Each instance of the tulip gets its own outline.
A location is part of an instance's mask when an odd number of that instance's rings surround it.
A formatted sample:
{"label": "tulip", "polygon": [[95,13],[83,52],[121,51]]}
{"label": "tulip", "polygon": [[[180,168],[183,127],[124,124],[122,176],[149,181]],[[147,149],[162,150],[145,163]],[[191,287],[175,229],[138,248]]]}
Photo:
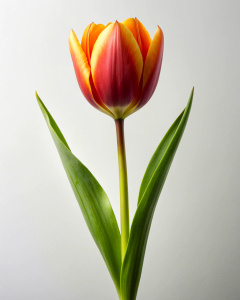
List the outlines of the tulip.
{"label": "tulip", "polygon": [[164,40],[162,30],[158,27],[152,41],[148,32],[140,21],[136,18],[130,18],[121,23],[117,21],[106,25],[90,23],[85,30],[80,44],[76,35],[72,29],[69,38],[70,51],[77,79],[81,90],[87,100],[97,109],[111,116],[115,121],[117,138],[119,166],[120,202],[121,224],[121,256],[123,262],[127,246],[129,235],[129,218],[128,195],[127,170],[124,135],[124,119],[147,103],[153,94],[157,84],[160,72],[162,61]]}
{"label": "tulip", "polygon": [[81,91],[90,104],[113,118],[116,126],[116,130],[119,170],[120,206],[120,222],[121,228],[119,228],[116,218],[106,194],[96,179],[91,173],[76,157],[69,148],[66,141],[54,120],[38,96],[37,99],[56,145],[70,182],[90,231],[105,261],[113,280],[120,300],[135,300],[141,275],[147,241],[155,208],[160,194],[188,119],[192,103],[193,91],[192,92],[187,107],[174,122],[154,153],[143,178],[139,193],[137,208],[130,229],[129,220],[127,165],[124,132],[124,126],[125,118],[145,105],[154,93],[159,77],[162,61],[164,42],[162,30],[158,27],[152,40],[142,23],[135,18],[130,18],[122,22],[110,23],[106,25],[90,23],[85,30],[80,44],[73,30],[69,37],[70,51],[76,75]]}
{"label": "tulip", "polygon": [[130,18],[121,23],[117,21],[106,25],[90,23],[85,30],[80,44],[76,35],[72,29],[69,38],[70,51],[77,79],[81,90],[87,100],[97,109],[111,116],[115,121],[117,137],[119,168],[120,202],[121,226],[121,258],[123,263],[127,247],[129,236],[129,217],[128,194],[127,169],[124,134],[124,119],[147,103],[153,94],[157,84],[160,72],[162,60],[164,40],[162,30],[158,27],[152,41],[148,32],[140,21],[136,18]]}
{"label": "tulip", "polygon": [[69,40],[70,51],[77,79],[81,90],[87,100],[97,109],[109,115],[114,119],[124,119],[129,115],[139,109],[148,102],[155,90],[159,76],[162,62],[164,39],[162,30],[158,26],[152,41],[148,32],[140,21],[136,18],[130,18],[122,22],[110,23],[106,26],[99,24],[90,23],[85,30],[80,44],[76,35],[72,29]]}

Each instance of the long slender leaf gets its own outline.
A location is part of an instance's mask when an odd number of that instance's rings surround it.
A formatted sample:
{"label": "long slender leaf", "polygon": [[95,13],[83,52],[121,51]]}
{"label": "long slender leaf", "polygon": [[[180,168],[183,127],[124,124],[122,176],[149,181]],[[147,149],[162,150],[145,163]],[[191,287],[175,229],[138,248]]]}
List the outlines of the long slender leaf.
{"label": "long slender leaf", "polygon": [[141,275],[142,268],[146,246],[149,232],[153,216],[157,202],[172,162],[183,133],[189,116],[193,97],[193,89],[185,109],[175,121],[159,145],[150,162],[147,169],[142,182],[139,194],[138,206],[132,223],[128,245],[121,272],[121,291],[122,299],[127,300],[132,300],[136,299],[137,291]]}
{"label": "long slender leaf", "polygon": [[117,222],[109,200],[106,194],[98,182],[90,172],[72,153],[66,141],[57,125],[52,117],[37,94],[36,94],[38,102],[44,116],[49,129],[58,151],[65,170],[80,207],[85,220],[94,240],[98,247],[102,255],[112,277],[119,294],[120,284],[121,254],[120,234]]}
{"label": "long slender leaf", "polygon": [[156,169],[157,168],[171,141],[182,118],[184,111],[178,116],[178,117],[169,129],[157,148],[150,161],[145,173],[140,187],[138,201],[138,205],[141,200],[153,176]]}

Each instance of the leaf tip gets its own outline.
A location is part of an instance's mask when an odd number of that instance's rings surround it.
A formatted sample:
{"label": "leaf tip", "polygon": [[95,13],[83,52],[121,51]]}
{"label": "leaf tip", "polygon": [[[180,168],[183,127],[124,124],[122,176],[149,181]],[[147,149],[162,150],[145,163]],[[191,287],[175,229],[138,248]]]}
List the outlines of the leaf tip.
{"label": "leaf tip", "polygon": [[35,95],[38,102],[39,103],[41,103],[41,100],[37,92],[38,91],[35,91]]}
{"label": "leaf tip", "polygon": [[42,111],[42,107],[44,107],[43,103],[40,98],[37,92],[38,91],[35,91],[35,95],[39,105]]}

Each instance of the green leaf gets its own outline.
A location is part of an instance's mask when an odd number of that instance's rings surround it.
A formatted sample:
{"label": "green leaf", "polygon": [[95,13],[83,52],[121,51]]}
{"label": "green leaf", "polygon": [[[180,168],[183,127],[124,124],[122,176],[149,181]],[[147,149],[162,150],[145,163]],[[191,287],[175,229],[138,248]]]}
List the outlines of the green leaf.
{"label": "green leaf", "polygon": [[128,245],[121,272],[121,291],[122,299],[127,300],[132,300],[136,299],[137,291],[141,275],[142,268],[146,246],[152,220],[156,205],[175,154],[185,128],[189,115],[193,97],[193,89],[185,109],[172,125],[159,145],[148,166],[141,185],[139,195],[138,205],[131,227]]}
{"label": "green leaf", "polygon": [[121,247],[120,234],[117,222],[109,200],[103,189],[91,173],[72,153],[66,141],[57,125],[52,117],[37,94],[36,95],[38,102],[58,151],[63,165],[73,190],[83,214],[85,220],[94,240],[98,247],[109,270],[118,292],[120,288],[121,251]]}

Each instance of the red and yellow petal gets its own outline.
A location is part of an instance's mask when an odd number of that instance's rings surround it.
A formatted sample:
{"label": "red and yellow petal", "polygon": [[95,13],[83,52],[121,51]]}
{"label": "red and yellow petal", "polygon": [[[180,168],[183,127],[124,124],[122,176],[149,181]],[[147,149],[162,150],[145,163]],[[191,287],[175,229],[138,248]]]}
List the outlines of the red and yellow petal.
{"label": "red and yellow petal", "polygon": [[98,37],[93,48],[91,59],[91,68],[93,80],[95,86],[98,94],[104,103],[114,114],[116,118],[120,118],[126,108],[134,98],[139,86],[143,68],[143,59],[138,44],[129,30],[121,23],[116,22],[111,24],[105,29],[101,33]]}
{"label": "red and yellow petal", "polygon": [[90,69],[87,58],[78,40],[76,35],[73,30],[72,30],[69,37],[69,43],[70,51],[75,71],[78,82],[79,85],[82,92],[85,97],[89,102],[91,104],[96,108],[102,111],[104,110],[96,101],[93,95],[91,86],[90,81]]}
{"label": "red and yellow petal", "polygon": [[141,22],[136,18],[130,18],[121,23],[124,25],[131,31],[138,44],[141,51],[143,58],[144,63],[145,61],[149,47],[151,43],[151,38],[148,32]]}
{"label": "red and yellow petal", "polygon": [[157,30],[154,36],[151,44],[148,51],[144,67],[143,74],[143,85],[141,99],[137,106],[137,110],[141,107],[146,104],[151,97],[154,92],[159,78],[161,67],[163,54],[164,42],[164,38],[163,33],[160,27],[158,26]]}

